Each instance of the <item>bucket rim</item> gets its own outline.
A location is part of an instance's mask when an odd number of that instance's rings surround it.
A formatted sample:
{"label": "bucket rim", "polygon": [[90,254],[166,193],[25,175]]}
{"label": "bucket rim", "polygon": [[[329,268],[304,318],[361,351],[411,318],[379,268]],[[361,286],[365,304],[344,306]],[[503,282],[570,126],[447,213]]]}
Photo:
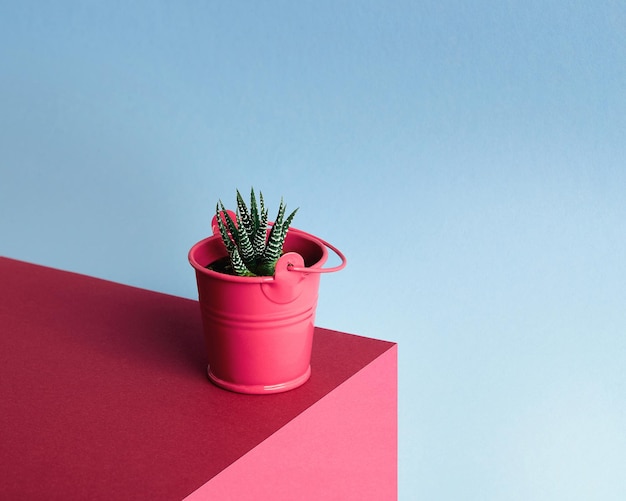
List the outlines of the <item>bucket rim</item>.
{"label": "bucket rim", "polygon": [[[251,284],[272,282],[275,281],[275,275],[269,276],[257,276],[251,277],[232,275],[211,270],[207,268],[196,259],[196,255],[199,250],[210,242],[217,240],[221,241],[220,234],[207,237],[199,241],[192,246],[188,253],[188,260],[191,265],[197,272],[209,277],[230,282]],[[307,241],[321,249],[322,255],[316,262],[309,266],[298,269],[302,271],[311,270],[320,270],[328,258],[328,251],[322,240],[315,236],[295,228],[289,228],[287,236],[291,233]],[[224,247],[224,258],[228,255]]]}

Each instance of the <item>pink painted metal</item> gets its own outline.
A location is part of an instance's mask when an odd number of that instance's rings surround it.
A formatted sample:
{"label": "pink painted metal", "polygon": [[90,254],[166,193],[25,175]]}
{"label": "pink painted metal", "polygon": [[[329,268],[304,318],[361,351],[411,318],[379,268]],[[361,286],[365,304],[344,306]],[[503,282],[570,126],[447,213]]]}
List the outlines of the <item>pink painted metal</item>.
{"label": "pink painted metal", "polygon": [[[242,277],[224,274],[208,269],[208,265],[228,255],[214,217],[213,224],[214,235],[195,244],[189,252],[189,261],[195,270],[208,359],[208,376],[214,383],[223,388],[241,393],[260,394],[283,392],[304,384],[310,377],[310,361],[320,277],[320,273],[338,271],[346,266],[346,258],[341,252],[326,242],[300,230],[290,227],[284,245],[285,254],[278,260],[274,277]],[[327,246],[341,258],[341,264],[332,268],[322,268],[328,257]]]}

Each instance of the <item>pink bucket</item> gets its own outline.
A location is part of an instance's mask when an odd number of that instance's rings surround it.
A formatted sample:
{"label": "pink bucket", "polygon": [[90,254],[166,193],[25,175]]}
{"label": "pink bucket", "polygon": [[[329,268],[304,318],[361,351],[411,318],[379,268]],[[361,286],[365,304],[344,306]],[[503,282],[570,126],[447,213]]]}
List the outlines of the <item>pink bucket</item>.
{"label": "pink bucket", "polygon": [[[228,255],[226,249],[214,225],[214,235],[195,244],[189,252],[189,261],[195,270],[208,358],[208,377],[218,386],[236,392],[252,394],[263,394],[287,391],[305,383],[311,375],[310,361],[320,277],[320,273],[337,271],[346,266],[345,255],[326,242],[294,228],[289,229],[283,249],[285,253],[279,260],[273,277],[240,277],[209,270],[207,266]],[[341,264],[333,268],[322,268],[328,257],[327,246],[341,258]]]}

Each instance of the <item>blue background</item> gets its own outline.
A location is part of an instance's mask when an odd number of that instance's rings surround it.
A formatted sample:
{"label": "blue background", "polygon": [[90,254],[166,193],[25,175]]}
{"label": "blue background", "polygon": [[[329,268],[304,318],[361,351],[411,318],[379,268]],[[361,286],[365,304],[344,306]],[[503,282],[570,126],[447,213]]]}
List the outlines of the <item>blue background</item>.
{"label": "blue background", "polygon": [[438,500],[626,500],[626,259],[626,5],[618,1],[427,1],[169,2],[155,1],[0,2],[0,254],[195,299],[195,279],[185,256],[190,246],[210,233],[210,219],[218,197],[233,207],[235,188],[262,190],[272,213],[283,195],[289,208],[301,207],[293,224],[336,244],[350,259],[346,270],[322,278],[318,325],[400,343],[400,498]]}

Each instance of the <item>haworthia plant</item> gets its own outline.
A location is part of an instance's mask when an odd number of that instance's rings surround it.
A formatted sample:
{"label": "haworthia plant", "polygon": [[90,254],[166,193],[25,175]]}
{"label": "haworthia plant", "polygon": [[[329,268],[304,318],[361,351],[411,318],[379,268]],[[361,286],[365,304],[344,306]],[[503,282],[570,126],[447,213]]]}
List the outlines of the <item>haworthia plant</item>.
{"label": "haworthia plant", "polygon": [[249,209],[238,190],[237,191],[237,209],[235,222],[227,212],[221,200],[217,203],[216,210],[217,219],[221,237],[228,251],[233,272],[240,276],[272,276],[275,270],[275,266],[282,253],[283,246],[288,229],[298,209],[296,209],[285,218],[286,207],[282,199],[281,200],[277,216],[273,224],[268,223],[268,211],[265,207],[263,196],[260,192],[258,204],[253,188],[251,189]]}

